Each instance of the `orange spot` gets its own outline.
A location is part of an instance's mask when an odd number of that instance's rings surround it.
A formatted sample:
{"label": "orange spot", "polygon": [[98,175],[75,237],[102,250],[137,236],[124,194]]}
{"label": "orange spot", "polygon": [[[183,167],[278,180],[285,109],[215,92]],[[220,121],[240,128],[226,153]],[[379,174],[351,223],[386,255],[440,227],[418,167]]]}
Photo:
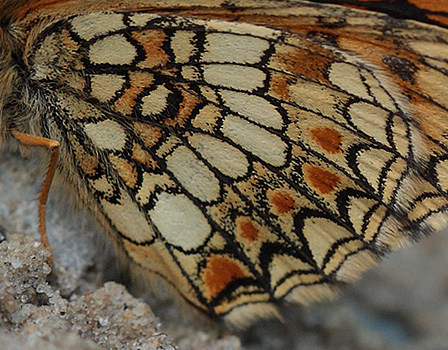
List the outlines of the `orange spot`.
{"label": "orange spot", "polygon": [[132,154],[133,159],[137,161],[142,164],[143,164],[151,169],[155,169],[157,168],[157,164],[153,157],[138,144],[134,143]]}
{"label": "orange spot", "polygon": [[245,277],[244,273],[238,265],[233,261],[230,258],[216,255],[212,255],[208,260],[206,268],[203,273],[203,278],[209,297],[212,298],[218,294],[230,283],[234,280]]}
{"label": "orange spot", "polygon": [[183,99],[179,107],[179,111],[174,119],[166,118],[164,121],[165,124],[171,126],[177,126],[184,127],[186,122],[191,116],[191,114],[196,106],[201,103],[201,99],[198,98],[190,93],[183,91],[182,92]]}
{"label": "orange spot", "polygon": [[[67,48],[71,51],[74,56],[75,54],[75,53],[79,48],[79,44],[75,41],[72,38],[69,31],[65,29],[61,31],[61,39],[63,43],[63,46]],[[78,61],[80,65],[80,67],[72,67],[77,69],[84,68],[82,65],[81,61]]]}
{"label": "orange spot", "polygon": [[162,136],[161,128],[160,127],[145,123],[139,122],[135,122],[134,125],[134,130],[137,135],[140,136],[146,147],[150,148],[156,145],[157,142],[159,142]]}
{"label": "orange spot", "polygon": [[292,197],[288,193],[280,192],[276,192],[272,198],[271,201],[274,206],[279,214],[283,214],[288,212],[295,208],[295,203]]}
{"label": "orange spot", "polygon": [[138,63],[138,68],[152,68],[156,67],[165,66],[169,59],[168,55],[166,53],[163,48],[163,46],[166,36],[164,32],[160,30],[148,30],[144,31],[137,31],[133,33],[133,38],[139,41],[144,48],[146,53],[146,59],[142,62]]}
{"label": "orange spot", "polygon": [[92,176],[97,174],[98,160],[94,156],[87,154],[82,146],[78,142],[74,136],[68,135],[70,141],[76,157],[81,168],[83,172],[87,175]]}
{"label": "orange spot", "polygon": [[[290,100],[290,96],[288,79],[286,78],[284,74],[276,73],[272,73],[271,79],[270,82],[270,89],[274,96],[275,97],[284,100]],[[293,79],[295,78],[290,78]]]}
{"label": "orange spot", "polygon": [[316,128],[310,130],[313,140],[323,149],[328,152],[333,154],[342,152],[340,148],[342,141],[342,137],[340,133],[333,129],[326,127]]}
{"label": "orange spot", "polygon": [[246,218],[241,218],[238,222],[238,227],[241,233],[241,236],[251,242],[257,239],[259,235],[259,231],[258,229],[250,219]]}
{"label": "orange spot", "polygon": [[335,174],[318,166],[309,164],[304,164],[303,167],[305,181],[322,194],[327,194],[335,190],[340,182],[340,178]]}
{"label": "orange spot", "polygon": [[110,155],[109,158],[122,179],[129,188],[134,188],[137,182],[137,171],[134,165],[130,163],[124,159],[114,155]]}
{"label": "orange spot", "polygon": [[123,95],[116,101],[114,106],[115,110],[125,115],[131,115],[134,107],[136,104],[135,100],[140,93],[145,89],[149,87],[153,84],[154,80],[154,76],[150,73],[144,72],[132,72],[129,74],[130,78],[130,87],[126,89]]}
{"label": "orange spot", "polygon": [[[303,44],[308,49],[299,48],[295,48],[291,46],[280,46],[276,49],[276,53],[271,60],[271,66],[278,69],[298,75],[303,76],[315,81],[322,83],[328,82],[326,74],[327,69],[332,60],[331,58],[325,57],[323,51],[327,51],[321,46],[315,48],[310,46],[314,46],[311,42],[305,40]],[[329,57],[335,56],[333,54],[329,53]]]}

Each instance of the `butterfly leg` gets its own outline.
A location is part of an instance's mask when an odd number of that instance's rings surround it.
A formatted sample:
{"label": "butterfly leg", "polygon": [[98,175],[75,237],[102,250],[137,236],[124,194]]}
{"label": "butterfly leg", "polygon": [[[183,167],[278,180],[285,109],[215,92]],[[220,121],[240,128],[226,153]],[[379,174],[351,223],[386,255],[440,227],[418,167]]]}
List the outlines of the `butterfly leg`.
{"label": "butterfly leg", "polygon": [[41,240],[46,249],[51,253],[48,259],[48,263],[52,268],[53,262],[51,251],[46,234],[45,212],[48,195],[55,172],[59,153],[59,142],[54,140],[22,133],[13,129],[12,133],[16,139],[24,145],[41,147],[45,147],[51,151],[51,156],[47,171],[39,197],[39,231],[41,236]]}

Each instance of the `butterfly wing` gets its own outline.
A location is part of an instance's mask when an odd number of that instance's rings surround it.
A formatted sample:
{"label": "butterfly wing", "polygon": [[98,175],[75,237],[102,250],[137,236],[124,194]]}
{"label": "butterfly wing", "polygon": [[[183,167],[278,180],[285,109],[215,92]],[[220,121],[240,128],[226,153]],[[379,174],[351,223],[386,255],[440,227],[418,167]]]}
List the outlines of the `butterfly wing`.
{"label": "butterfly wing", "polygon": [[272,303],[282,300],[304,303],[332,296],[338,287],[357,278],[362,271],[374,264],[381,255],[422,234],[441,228],[446,221],[446,125],[447,121],[446,60],[438,49],[446,49],[447,31],[401,20],[391,25],[389,17],[318,5],[266,1],[262,4],[221,8],[185,8],[175,15],[136,8],[61,15],[34,28],[23,56],[27,76],[23,88],[40,102],[39,134],[61,142],[61,170],[127,254],[146,273],[161,277],[190,303],[213,316],[221,316],[233,323],[242,323],[250,318],[276,313]]}

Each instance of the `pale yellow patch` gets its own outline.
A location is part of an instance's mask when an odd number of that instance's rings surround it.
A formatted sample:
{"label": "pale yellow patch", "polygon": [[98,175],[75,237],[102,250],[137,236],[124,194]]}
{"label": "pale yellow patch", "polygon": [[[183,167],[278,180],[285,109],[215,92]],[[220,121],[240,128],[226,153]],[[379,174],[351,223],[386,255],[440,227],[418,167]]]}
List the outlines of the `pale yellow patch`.
{"label": "pale yellow patch", "polygon": [[408,44],[414,51],[424,57],[430,57],[442,60],[446,60],[448,56],[448,46],[443,42],[432,42],[417,40],[411,40]]}
{"label": "pale yellow patch", "polygon": [[[447,220],[447,215],[446,211],[439,212],[435,212],[440,209],[440,207],[429,213],[429,214],[425,219],[425,226],[431,230],[436,231],[434,232],[440,231],[444,229],[446,229],[447,225],[446,226]],[[445,209],[448,204],[447,202],[443,203],[443,198],[440,202],[445,204],[441,205],[441,207],[444,205]]]}
{"label": "pale yellow patch", "polygon": [[219,64],[211,64],[209,65],[204,65],[203,68],[204,73],[203,73],[205,81],[213,85],[232,88],[237,90],[252,91],[262,86],[266,76],[264,72],[256,68],[229,64],[217,65]]}
{"label": "pale yellow patch", "polygon": [[222,128],[222,132],[233,141],[239,145],[264,161],[274,166],[282,166],[286,161],[286,155],[287,145],[277,136],[237,116],[230,115],[225,118]]}
{"label": "pale yellow patch", "polygon": [[200,91],[202,95],[203,95],[205,99],[215,104],[219,104],[218,98],[216,93],[215,89],[212,88],[206,85],[202,85],[204,86],[200,86]]}
{"label": "pale yellow patch", "polygon": [[387,175],[387,179],[384,184],[383,191],[383,201],[386,203],[390,203],[394,200],[396,195],[395,191],[398,185],[398,182],[402,176],[402,175],[406,170],[408,165],[406,161],[402,158],[398,158],[390,165],[388,171]]}
{"label": "pale yellow patch", "polygon": [[434,101],[446,108],[448,108],[448,77],[444,74],[434,69],[423,70],[423,69],[418,72],[416,79],[419,85],[423,87],[422,89],[424,93],[430,97]]}
{"label": "pale yellow patch", "polygon": [[[322,280],[322,276],[313,273],[309,274],[304,273],[302,274],[295,273],[292,271],[297,271],[291,266],[291,271],[291,275],[285,278],[287,271],[281,271],[280,265],[276,272],[271,272],[271,279],[276,273],[276,278],[279,279],[278,283],[275,287],[275,292],[274,296],[278,298],[282,298],[284,296],[289,294],[293,288],[299,285],[304,285],[308,287],[313,284],[321,283]],[[311,301],[316,300],[316,296],[311,298],[297,295],[293,297],[294,302],[299,303],[303,305],[309,304]],[[304,265],[304,264],[299,261],[296,267],[298,269]],[[288,301],[291,302],[288,295]],[[320,296],[317,300],[321,298]]]}
{"label": "pale yellow patch", "polygon": [[448,160],[443,160],[445,161],[442,161],[436,165],[436,170],[438,182],[441,187],[443,191],[448,191]]}
{"label": "pale yellow patch", "polygon": [[114,97],[117,92],[121,90],[125,81],[123,76],[112,74],[99,74],[92,76],[91,81],[92,96],[96,98],[102,102],[106,102],[110,100]]}
{"label": "pale yellow patch", "polygon": [[140,188],[136,196],[137,201],[142,205],[145,205],[149,203],[149,199],[151,195],[153,195],[156,189],[161,189],[165,190],[170,187],[174,187],[175,184],[168,174],[144,173],[143,174],[141,183]]}
{"label": "pale yellow patch", "polygon": [[148,22],[149,21],[155,17],[153,14],[143,13],[135,13],[129,17],[129,19],[131,22],[133,24],[137,26],[141,27],[145,26]]}
{"label": "pale yellow patch", "polygon": [[280,114],[270,102],[263,98],[255,95],[251,95],[247,93],[237,92],[229,90],[221,90],[220,93],[225,104],[233,111],[259,124],[276,129],[281,129],[283,125],[283,120]]}
{"label": "pale yellow patch", "polygon": [[370,100],[371,98],[367,91],[366,87],[361,78],[359,70],[357,67],[346,63],[338,62],[332,64],[329,70],[329,79],[331,83],[339,87],[343,90],[353,95]]}
{"label": "pale yellow patch", "polygon": [[370,185],[377,190],[379,189],[379,182],[381,174],[381,169],[384,165],[387,162],[391,159],[392,155],[384,150],[373,148],[365,149],[358,153],[358,168],[363,176],[364,176]]}
{"label": "pale yellow patch", "polygon": [[243,176],[247,173],[249,165],[245,155],[236,148],[225,142],[208,135],[195,133],[197,134],[190,135],[189,140],[192,145],[209,163],[223,174],[233,178]]}
{"label": "pale yellow patch", "polygon": [[236,290],[233,295],[238,295],[238,298],[227,299],[222,303],[214,307],[214,310],[219,314],[225,314],[225,320],[235,325],[243,326],[253,322],[261,317],[270,317],[275,316],[280,317],[274,305],[268,304],[269,300],[269,295],[262,290],[261,287],[252,287],[241,285]]}
{"label": "pale yellow patch", "polygon": [[174,195],[164,192],[160,194],[154,208],[149,212],[151,220],[160,232],[164,239],[169,243],[178,246],[185,250],[189,250],[197,248],[202,245],[207,238],[211,233],[211,228],[205,217],[198,207],[188,198],[184,195]]}
{"label": "pale yellow patch", "polygon": [[227,21],[205,21],[202,23],[206,24],[209,28],[214,30],[218,32],[227,32],[236,34],[251,35],[249,36],[259,37],[267,39],[276,39],[282,35],[282,31],[274,30],[265,26],[260,26],[247,23],[231,23]]}
{"label": "pale yellow patch", "polygon": [[205,40],[204,51],[202,55],[202,61],[207,62],[218,62],[222,63],[226,62],[244,64],[254,64],[260,61],[263,56],[265,51],[269,48],[269,42],[266,40],[254,37],[220,33],[208,33]]}
{"label": "pale yellow patch", "polygon": [[144,213],[142,213],[137,205],[129,196],[125,191],[121,191],[121,197],[118,204],[113,204],[103,199],[100,202],[103,209],[109,219],[121,234],[136,242],[141,243],[154,239],[155,234]]}
{"label": "pale yellow patch", "polygon": [[126,39],[122,34],[108,36],[92,44],[89,51],[89,58],[92,63],[99,64],[124,65],[132,63],[137,54],[136,48],[130,43]]}
{"label": "pale yellow patch", "polygon": [[213,133],[213,130],[216,125],[218,118],[222,118],[221,111],[218,107],[213,104],[208,104],[203,107],[192,121],[193,127],[197,128]]}
{"label": "pale yellow patch", "polygon": [[439,59],[426,58],[425,61],[427,63],[434,68],[439,70],[443,70],[448,71],[448,62],[439,60]]}
{"label": "pale yellow patch", "polygon": [[339,281],[347,283],[353,283],[358,279],[361,274],[373,266],[377,264],[372,252],[364,250],[356,254],[345,257],[346,260],[344,261],[336,273],[337,279]]}
{"label": "pale yellow patch", "polygon": [[[366,242],[371,242],[376,236],[379,230],[384,224],[383,219],[387,216],[389,215],[388,211],[384,205],[376,209],[374,215],[371,215],[364,233],[364,239],[362,239]],[[395,226],[393,224],[389,226],[396,228],[399,227],[399,223],[396,223]]]}
{"label": "pale yellow patch", "polygon": [[364,102],[359,102],[351,105],[348,110],[348,113],[352,121],[356,126],[359,130],[370,136],[375,140],[386,145],[390,145],[387,139],[386,128],[386,124],[389,112],[381,108],[371,104]]}
{"label": "pale yellow patch", "polygon": [[423,218],[429,215],[431,211],[437,212],[440,208],[448,204],[448,200],[441,195],[431,198],[432,197],[425,198],[416,204],[414,208],[409,212],[408,216],[410,220],[415,221]]}
{"label": "pale yellow patch", "polygon": [[224,319],[227,323],[242,328],[247,327],[247,325],[252,323],[262,318],[274,318],[279,319],[281,318],[279,313],[275,306],[267,303],[267,300],[261,300],[257,302],[260,297],[259,295],[257,298],[257,294],[253,294],[251,299],[249,296],[244,297],[242,294],[241,298],[240,303],[246,302],[246,305],[239,305],[238,307],[232,308],[229,307],[229,312],[225,314]]}
{"label": "pale yellow patch", "polygon": [[[392,99],[389,94],[391,93],[390,91],[386,92],[384,88],[380,84],[377,77],[374,77],[371,73],[366,70],[362,70],[361,73],[365,83],[368,85],[370,93],[382,107],[391,111],[396,111],[397,109]],[[390,86],[393,84],[391,81],[387,81],[383,76],[381,81],[383,85]]]}
{"label": "pale yellow patch", "polygon": [[[361,27],[365,28],[369,28],[369,34],[373,35],[373,34],[381,36],[384,35],[380,29],[383,27],[379,26],[378,20],[378,17],[374,16],[370,17],[369,15],[365,16],[356,16],[354,17],[348,16],[344,18],[344,22],[348,25],[351,25],[355,27],[353,28]],[[336,20],[339,18],[335,16]]]}
{"label": "pale yellow patch", "polygon": [[361,233],[363,231],[363,227],[365,222],[365,215],[370,211],[373,206],[377,204],[377,201],[372,199],[362,198],[350,197],[348,208],[348,215],[351,223],[354,229],[357,233]]}
{"label": "pale yellow patch", "polygon": [[124,147],[126,140],[126,135],[121,125],[111,120],[104,120],[96,123],[92,123],[84,125],[84,130],[87,135],[98,148],[103,149],[107,149],[120,150]]}
{"label": "pale yellow patch", "polygon": [[323,264],[325,258],[334,243],[340,239],[352,237],[349,231],[333,222],[325,218],[313,217],[305,220],[303,231],[304,236],[308,243],[314,259],[320,268],[324,267]]}
{"label": "pale yellow patch", "polygon": [[176,136],[172,135],[167,138],[165,142],[163,142],[157,150],[156,152],[157,156],[164,158],[175,148],[180,145],[183,145],[183,142]]}
{"label": "pale yellow patch", "polygon": [[187,191],[195,197],[203,201],[209,202],[218,199],[220,194],[220,186],[218,180],[210,169],[189,149],[186,147],[182,146],[175,149],[173,153],[166,158],[167,167]]}
{"label": "pale yellow patch", "polygon": [[171,40],[171,47],[173,51],[176,63],[187,63],[195,52],[196,48],[193,44],[193,40],[195,35],[195,31],[190,31],[178,30],[173,36]]}
{"label": "pale yellow patch", "polygon": [[405,235],[406,233],[403,229],[403,222],[399,221],[397,218],[390,215],[385,215],[381,224],[380,232],[374,237],[375,246],[386,247],[389,249],[394,250],[400,248],[409,243],[408,239]]}
{"label": "pale yellow patch", "polygon": [[393,120],[392,131],[393,141],[399,153],[405,157],[407,157],[409,150],[409,144],[410,140],[407,134],[408,128],[406,124],[402,118],[396,115]]}
{"label": "pale yellow patch", "polygon": [[183,78],[189,80],[196,81],[201,79],[201,74],[197,67],[193,66],[186,65],[182,67],[182,74]]}
{"label": "pale yellow patch", "polygon": [[170,91],[163,85],[159,85],[155,90],[151,91],[149,95],[142,98],[142,104],[141,106],[142,110],[142,114],[146,116],[151,116],[156,115],[162,112],[166,108],[167,104],[167,99],[169,95]]}
{"label": "pale yellow patch", "polygon": [[[307,271],[311,271],[312,269],[310,265],[304,262],[299,259],[289,255],[275,255],[269,265],[269,269],[271,277],[270,281],[271,283],[271,288],[276,289],[283,281],[284,277],[292,272],[299,270]],[[297,276],[301,283],[306,282],[310,282],[308,279],[315,276],[311,275],[304,274]],[[280,295],[284,295],[282,292]]]}
{"label": "pale yellow patch", "polygon": [[112,196],[114,188],[110,182],[108,181],[107,177],[103,175],[99,179],[91,180],[90,181],[91,186],[97,191],[104,193],[107,196]]}
{"label": "pale yellow patch", "polygon": [[85,15],[79,16],[74,17],[71,22],[73,29],[81,38],[86,40],[90,40],[100,35],[106,34],[112,31],[116,31],[122,29],[126,27],[123,21],[123,15],[115,13],[94,12]]}
{"label": "pale yellow patch", "polygon": [[[364,243],[360,240],[352,240],[338,245],[334,252],[331,255],[328,261],[327,261],[323,270],[324,274],[329,275],[336,271],[341,265],[347,256],[355,252],[364,247]],[[358,272],[356,268],[352,270],[354,273]],[[351,276],[354,278],[356,276]]]}

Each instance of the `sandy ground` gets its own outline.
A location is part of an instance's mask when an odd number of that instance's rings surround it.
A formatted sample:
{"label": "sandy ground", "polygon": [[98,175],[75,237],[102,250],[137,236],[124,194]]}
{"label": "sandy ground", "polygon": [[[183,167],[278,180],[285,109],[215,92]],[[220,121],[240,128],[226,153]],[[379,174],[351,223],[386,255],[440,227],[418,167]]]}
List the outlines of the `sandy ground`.
{"label": "sandy ground", "polygon": [[87,213],[74,211],[65,199],[53,193],[48,208],[48,232],[56,263],[56,277],[49,278],[45,252],[37,241],[37,198],[42,177],[31,159],[24,160],[17,154],[0,150],[0,233],[7,238],[0,246],[0,342],[2,349],[173,349],[316,349],[448,349],[448,237],[446,232],[437,233],[418,244],[394,253],[379,266],[366,274],[363,279],[351,287],[337,300],[308,307],[287,306],[282,309],[283,321],[271,320],[260,322],[246,330],[237,332],[226,330],[214,324],[196,324],[181,317],[182,311],[169,302],[148,297],[143,300],[134,298],[121,284],[103,282],[114,277],[114,269],[104,268],[114,265],[114,256],[105,253],[104,242],[94,238],[99,236]]}

